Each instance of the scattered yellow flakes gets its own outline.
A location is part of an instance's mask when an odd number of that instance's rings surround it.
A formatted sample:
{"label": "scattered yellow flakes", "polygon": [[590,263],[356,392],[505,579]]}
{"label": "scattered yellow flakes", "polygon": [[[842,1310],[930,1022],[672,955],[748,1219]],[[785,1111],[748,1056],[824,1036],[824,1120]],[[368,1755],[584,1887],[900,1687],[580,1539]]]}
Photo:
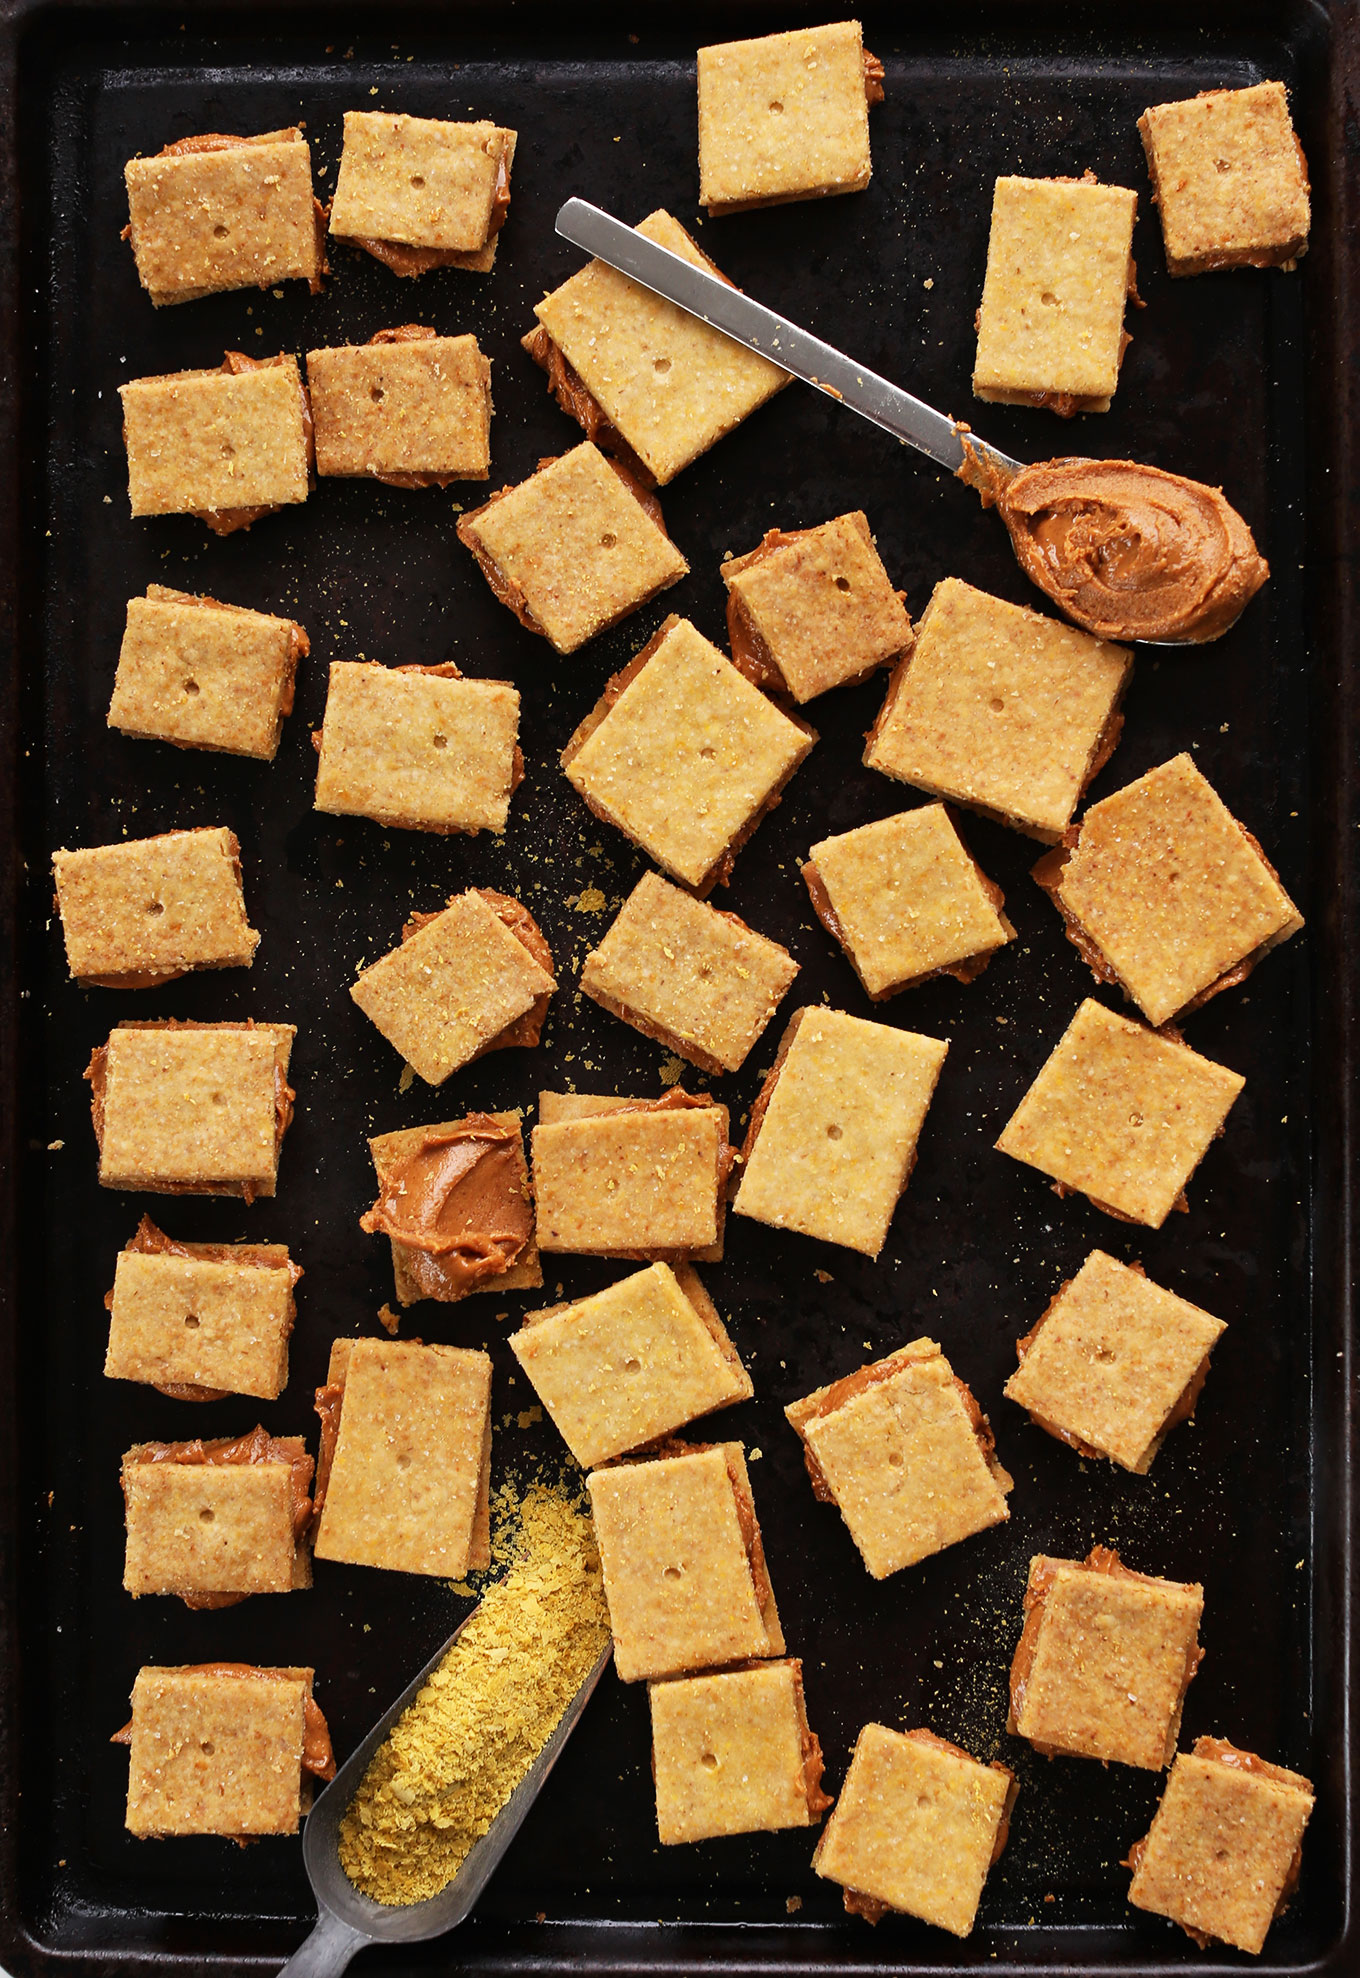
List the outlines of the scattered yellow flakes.
{"label": "scattered yellow flakes", "polygon": [[678,1056],[671,1055],[664,1060],[660,1068],[659,1076],[663,1086],[670,1087],[675,1085],[683,1073],[684,1067],[682,1060]]}
{"label": "scattered yellow flakes", "polygon": [[820,1283],[825,1284],[835,1281],[832,1273],[818,1267],[814,1273],[815,1276]]}
{"label": "scattered yellow flakes", "polygon": [[399,1314],[393,1311],[389,1305],[385,1303],[379,1309],[377,1316],[381,1324],[390,1335],[396,1336],[400,1322]]}
{"label": "scattered yellow flakes", "polygon": [[607,906],[606,896],[600,888],[591,886],[582,890],[575,900],[575,910],[582,913],[598,913],[604,911]]}
{"label": "scattered yellow flakes", "polygon": [[412,1066],[408,1063],[404,1063],[399,1079],[398,1092],[403,1094],[410,1089],[416,1075]]}
{"label": "scattered yellow flakes", "polygon": [[793,1895],[786,1898],[785,1907],[788,1914],[796,1914],[803,1907],[803,1898],[797,1895]]}
{"label": "scattered yellow flakes", "polygon": [[543,1412],[541,1407],[537,1405],[532,1405],[527,1408],[518,1412],[516,1419],[518,1428],[524,1430],[543,1420]]}

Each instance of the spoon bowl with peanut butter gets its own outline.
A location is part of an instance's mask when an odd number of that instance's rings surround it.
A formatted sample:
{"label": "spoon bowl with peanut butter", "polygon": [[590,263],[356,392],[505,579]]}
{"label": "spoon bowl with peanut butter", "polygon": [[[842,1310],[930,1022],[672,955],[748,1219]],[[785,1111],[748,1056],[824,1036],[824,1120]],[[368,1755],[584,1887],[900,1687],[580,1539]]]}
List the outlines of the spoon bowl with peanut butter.
{"label": "spoon bowl with peanut butter", "polygon": [[607,1644],[585,1677],[547,1741],[484,1835],[475,1842],[447,1886],[425,1900],[403,1904],[378,1903],[360,1891],[344,1872],[339,1855],[340,1825],[376,1753],[397,1721],[435,1673],[476,1611],[475,1606],[363,1739],[310,1808],[303,1833],[303,1860],[318,1906],[318,1920],[308,1939],[283,1967],[279,1978],[336,1978],[367,1943],[409,1944],[443,1934],[465,1921],[514,1838],[587,1705],[612,1655],[612,1644]]}
{"label": "spoon bowl with peanut butter", "polygon": [[1139,462],[1066,457],[1025,466],[974,436],[964,423],[951,419],[715,276],[652,241],[588,202],[573,197],[558,210],[556,232],[650,290],[839,401],[935,461],[980,493],[984,507],[996,506],[1025,575],[1073,622],[1099,638],[1173,646],[1199,645],[1218,638],[1231,626],[1270,574],[1246,523],[1218,489]]}

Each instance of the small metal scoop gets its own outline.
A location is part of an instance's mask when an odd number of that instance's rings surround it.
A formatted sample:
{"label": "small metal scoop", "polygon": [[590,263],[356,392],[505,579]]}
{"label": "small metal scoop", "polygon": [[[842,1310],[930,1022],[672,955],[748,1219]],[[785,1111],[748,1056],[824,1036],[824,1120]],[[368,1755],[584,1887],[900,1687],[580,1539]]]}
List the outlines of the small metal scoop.
{"label": "small metal scoop", "polygon": [[436,1937],[462,1922],[474,1906],[534,1802],[609,1662],[613,1647],[607,1643],[545,1745],[484,1836],[476,1842],[448,1885],[438,1894],[420,1902],[397,1906],[381,1905],[360,1892],[345,1875],[338,1856],[338,1828],[373,1756],[398,1718],[436,1670],[468,1622],[471,1612],[384,1714],[316,1800],[306,1818],[303,1840],[303,1861],[318,1904],[318,1921],[310,1936],[283,1968],[279,1978],[335,1978],[367,1942],[410,1943]]}

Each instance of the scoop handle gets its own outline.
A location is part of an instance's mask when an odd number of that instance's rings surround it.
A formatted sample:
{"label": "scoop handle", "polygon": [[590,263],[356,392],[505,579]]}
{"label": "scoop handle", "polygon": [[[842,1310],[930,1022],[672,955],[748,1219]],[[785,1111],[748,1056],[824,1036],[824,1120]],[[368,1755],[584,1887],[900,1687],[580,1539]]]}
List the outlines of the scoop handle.
{"label": "scoop handle", "polygon": [[321,1907],[315,1927],[303,1944],[281,1969],[279,1978],[336,1978],[346,1970],[358,1950],[370,1940],[364,1933],[355,1930],[332,1912]]}

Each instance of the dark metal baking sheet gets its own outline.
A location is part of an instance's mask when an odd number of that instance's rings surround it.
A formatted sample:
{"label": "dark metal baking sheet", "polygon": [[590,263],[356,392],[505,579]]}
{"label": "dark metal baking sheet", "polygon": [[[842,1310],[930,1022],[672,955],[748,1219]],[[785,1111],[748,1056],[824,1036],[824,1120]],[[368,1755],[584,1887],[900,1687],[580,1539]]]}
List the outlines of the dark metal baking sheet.
{"label": "dark metal baking sheet", "polygon": [[[311,1664],[342,1753],[451,1626],[462,1604],[441,1582],[323,1565],[313,1592],[209,1615],[122,1594],[118,1454],[134,1439],[267,1426],[305,1432],[332,1335],[368,1331],[391,1286],[383,1247],[355,1227],[372,1189],[365,1134],[466,1108],[530,1102],[539,1085],[658,1092],[662,1052],[571,994],[576,964],[606,921],[571,904],[594,885],[615,905],[643,862],[579,806],[554,757],[604,682],[671,608],[722,638],[721,553],[861,505],[916,613],[944,573],[1033,604],[998,527],[961,488],[826,401],[795,387],[709,453],[662,496],[692,577],[606,638],[560,660],[498,608],[453,533],[459,498],[330,481],[302,507],[221,542],[187,519],[130,522],[115,389],[128,376],[353,339],[406,319],[477,332],[493,361],[495,486],[575,440],[518,344],[536,298],[579,263],[550,224],[569,191],[633,219],[661,203],[695,224],[693,49],[700,41],[819,18],[800,7],[653,10],[63,6],[4,8],[3,686],[3,1223],[2,1958],[13,1971],[263,1970],[299,1941],[310,1906],[296,1843],[134,1842],[121,1828],[126,1756],[108,1745],[139,1663],[222,1655]],[[1272,560],[1273,580],[1236,629],[1202,654],[1140,653],[1124,736],[1098,794],[1186,747],[1277,861],[1310,929],[1187,1025],[1194,1046],[1247,1074],[1246,1092],[1191,1187],[1191,1212],[1153,1233],[1116,1224],[991,1151],[993,1137],[1091,981],[1028,874],[1036,847],[978,819],[962,826],[1020,933],[974,987],[932,983],[871,1013],[952,1042],[916,1172],[880,1263],[736,1220],[710,1282],[759,1394],[721,1424],[746,1440],[775,1587],[836,1787],[862,1721],[924,1722],[1020,1773],[1015,1829],[967,1944],[896,1917],[870,1931],[809,1870],[806,1832],[661,1850],[654,1840],[644,1690],[608,1679],[477,1915],[455,1938],[368,1968],[500,1972],[1220,1969],[1168,1925],[1127,1908],[1121,1857],[1149,1823],[1158,1777],[1037,1756],[1004,1736],[1005,1682],[1028,1555],[1114,1542],[1135,1567],[1206,1583],[1205,1662],[1187,1701],[1185,1736],[1215,1731],[1311,1774],[1320,1789],[1299,1895],[1260,1968],[1354,1971],[1350,1107],[1354,1079],[1353,436],[1355,429],[1355,8],[1111,5],[1041,13],[1001,4],[921,25],[911,9],[865,6],[866,39],[888,69],[868,193],[699,225],[697,235],[735,280],[1027,458],[1078,447],[1135,455],[1225,486]],[[331,187],[343,109],[352,106],[495,117],[519,129],[512,214],[491,280],[440,272],[410,286],[343,248],[323,296],[238,294],[153,312],[121,242],[123,160],[198,129],[257,130],[303,119]],[[878,1585],[866,1576],[834,1511],[813,1502],[782,1404],[924,1330],[936,1335],[990,1412],[1015,1486],[1010,1523]],[[1136,252],[1144,299],[1113,411],[1071,429],[1038,412],[974,407],[968,387],[993,175],[1083,170],[1140,189]],[[98,1189],[82,1069],[112,1023],[134,1012],[295,1020],[299,1110],[272,1203],[150,1201]],[[442,661],[521,686],[528,774],[504,840],[439,840],[312,812],[313,749],[331,658]],[[1000,1398],[1015,1339],[1097,1243],[1229,1320],[1202,1406],[1142,1480],[1077,1460]],[[286,1239],[305,1268],[289,1390],[273,1407],[232,1400],[196,1411],[99,1374],[113,1258],[145,1207],[183,1237]],[[392,944],[403,916],[472,881],[520,892],[547,929],[564,980],[540,1052],[496,1055],[433,1092],[398,1089],[398,1061],[346,995],[356,964]],[[1168,281],[1133,119],[1147,103],[1266,76],[1287,80],[1315,178],[1314,246],[1301,272]],[[220,822],[239,832],[260,953],[253,971],[194,977],[143,997],[77,990],[65,981],[46,872],[51,848]],[[152,580],[298,616],[314,641],[278,760],[270,767],[126,740],[103,725],[126,598]],[[858,763],[882,679],[808,708],[822,740],[738,865],[727,904],[791,947],[804,968],[793,997],[872,1012],[811,915],[794,863],[813,839],[916,801]],[[497,1478],[554,1456],[504,1342],[524,1295],[413,1311],[405,1330],[493,1351]],[[721,1092],[741,1117],[771,1056],[776,1030]],[[550,1259],[548,1293],[608,1282],[612,1266]]]}

